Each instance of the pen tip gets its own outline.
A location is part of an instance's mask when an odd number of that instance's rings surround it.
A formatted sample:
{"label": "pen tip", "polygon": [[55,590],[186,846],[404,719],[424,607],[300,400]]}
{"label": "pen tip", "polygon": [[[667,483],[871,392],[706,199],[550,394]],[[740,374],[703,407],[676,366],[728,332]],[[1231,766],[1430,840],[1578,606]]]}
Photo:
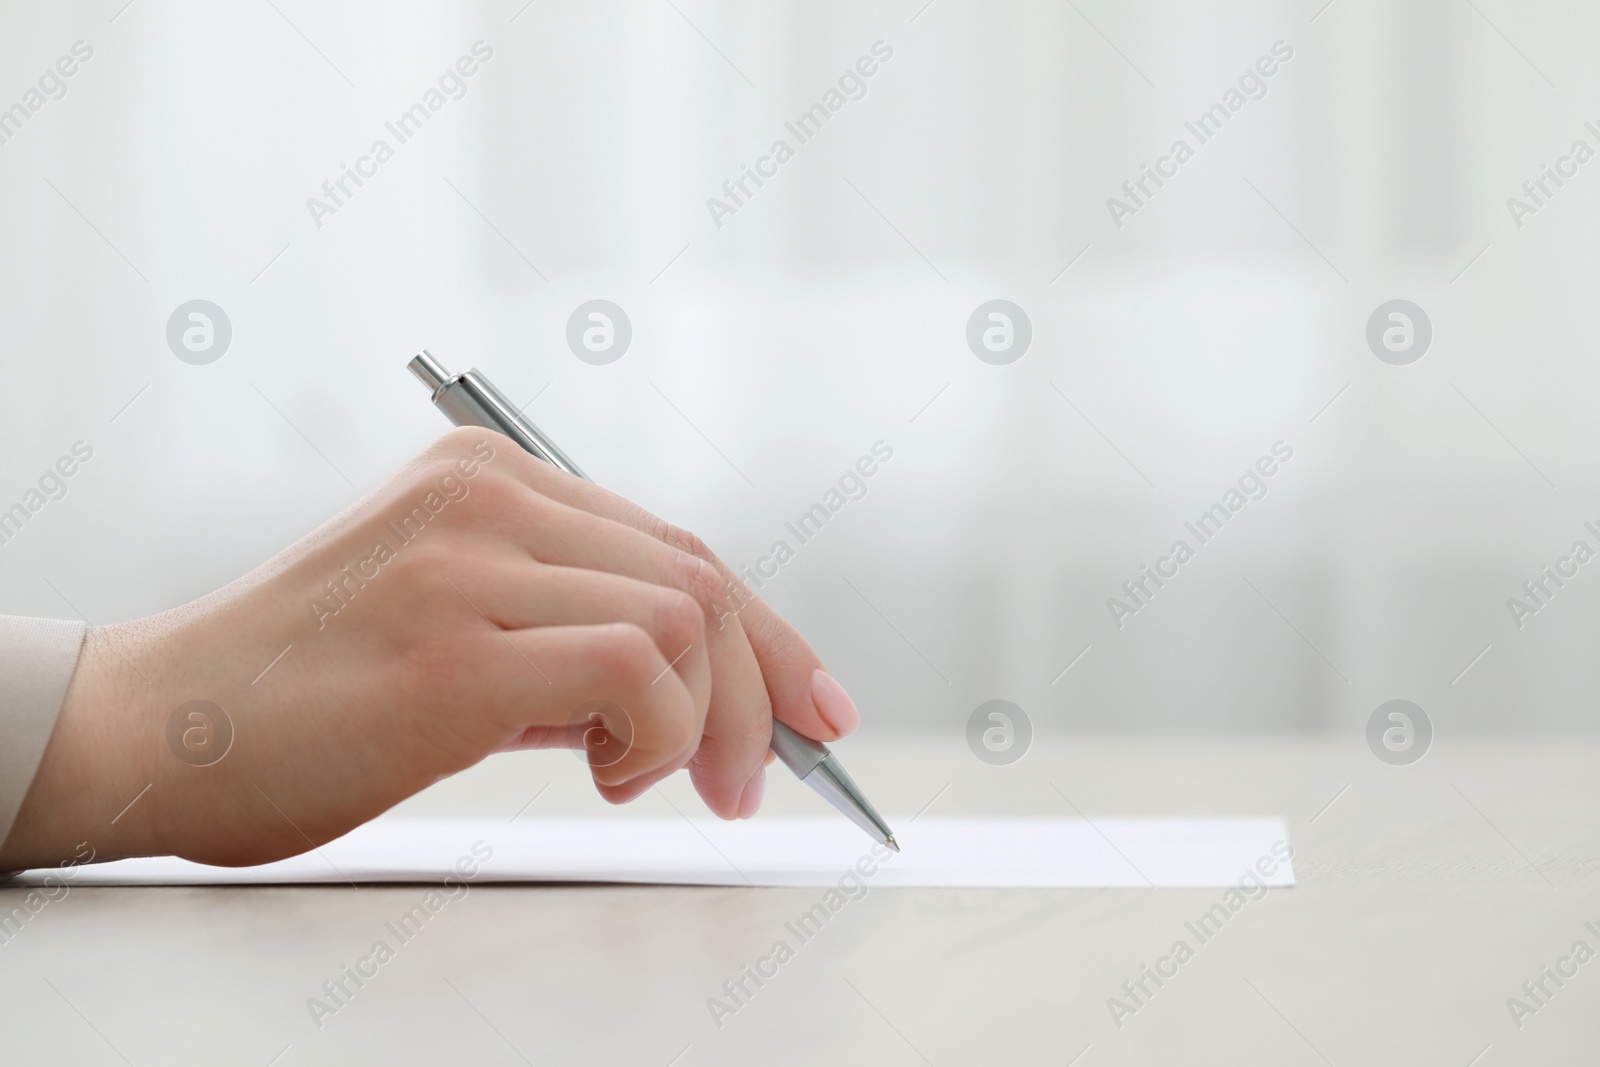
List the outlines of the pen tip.
{"label": "pen tip", "polygon": [[891,834],[886,837],[885,844],[893,850],[894,852],[899,853],[901,850],[894,836]]}

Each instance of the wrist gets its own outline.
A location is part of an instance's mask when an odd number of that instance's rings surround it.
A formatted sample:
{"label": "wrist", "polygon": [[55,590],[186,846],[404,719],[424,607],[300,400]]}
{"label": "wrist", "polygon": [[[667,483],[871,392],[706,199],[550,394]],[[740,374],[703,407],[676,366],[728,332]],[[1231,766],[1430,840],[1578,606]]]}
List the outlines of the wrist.
{"label": "wrist", "polygon": [[152,821],[140,817],[138,809],[149,800],[146,787],[153,784],[149,729],[140,725],[149,718],[149,683],[142,680],[129,657],[133,625],[89,628],[44,755],[0,854],[0,869],[14,869],[154,854],[161,851],[154,837]]}

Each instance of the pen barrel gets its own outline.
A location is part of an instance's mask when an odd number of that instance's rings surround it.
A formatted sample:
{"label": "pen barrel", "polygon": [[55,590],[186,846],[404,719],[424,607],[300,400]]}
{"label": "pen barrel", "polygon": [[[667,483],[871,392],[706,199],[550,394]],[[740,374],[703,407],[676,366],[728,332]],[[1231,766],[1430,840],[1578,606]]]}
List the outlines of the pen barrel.
{"label": "pen barrel", "polygon": [[414,358],[410,366],[419,379],[432,388],[432,402],[456,426],[475,426],[500,432],[531,454],[574,476],[589,480],[586,474],[541,431],[522,415],[515,405],[474,369],[444,379],[442,368],[425,350]]}
{"label": "pen barrel", "polygon": [[771,751],[798,777],[803,779],[829,755],[829,750],[820,743],[805,737],[775,719],[772,724]]}
{"label": "pen barrel", "polygon": [[843,815],[876,840],[898,850],[891,831],[881,816],[866,798],[836,759],[829,755],[802,777],[802,781]]}

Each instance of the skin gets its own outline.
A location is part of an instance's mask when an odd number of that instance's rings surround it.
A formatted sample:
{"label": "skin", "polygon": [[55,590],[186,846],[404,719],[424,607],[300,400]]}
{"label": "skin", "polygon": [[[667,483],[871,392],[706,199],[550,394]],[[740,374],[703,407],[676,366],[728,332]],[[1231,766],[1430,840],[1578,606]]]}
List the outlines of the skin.
{"label": "skin", "polygon": [[[751,817],[760,806],[773,717],[818,740],[836,740],[860,724],[856,708],[799,635],[739,582],[700,540],[606,491],[537,461],[496,433],[465,428],[448,434],[383,485],[289,548],[231,585],[178,609],[134,622],[91,628],[44,758],[0,856],[0,870],[47,866],[70,859],[170,855],[218,865],[252,865],[301,853],[347,832],[428,786],[497,752],[534,747],[587,747],[595,786],[609,802],[624,803],[685,766],[708,808],[723,818]],[[215,762],[178,756],[187,741],[215,743],[225,727],[177,711],[194,699],[221,707],[233,728],[231,747]],[[418,507],[422,532],[403,544],[394,529]],[[329,593],[328,582],[344,582],[342,600]],[[392,550],[385,561],[373,553],[380,540]]]}

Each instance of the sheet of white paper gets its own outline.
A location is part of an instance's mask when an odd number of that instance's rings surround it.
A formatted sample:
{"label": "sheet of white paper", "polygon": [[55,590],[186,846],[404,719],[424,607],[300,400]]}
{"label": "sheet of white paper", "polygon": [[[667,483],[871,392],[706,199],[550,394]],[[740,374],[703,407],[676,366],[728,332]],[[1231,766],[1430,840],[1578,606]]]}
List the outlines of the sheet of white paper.
{"label": "sheet of white paper", "polygon": [[903,851],[882,861],[860,830],[838,817],[770,818],[731,823],[712,820],[530,818],[514,822],[475,819],[379,819],[302,856],[251,868],[219,868],[168,858],[132,859],[68,869],[26,871],[13,884],[39,884],[49,875],[76,886],[324,884],[391,882],[455,883],[576,882],[783,887],[832,887],[853,867],[873,887],[1224,887],[1236,885],[1249,872],[1273,888],[1295,884],[1282,818],[1054,818],[930,818],[891,821]]}

